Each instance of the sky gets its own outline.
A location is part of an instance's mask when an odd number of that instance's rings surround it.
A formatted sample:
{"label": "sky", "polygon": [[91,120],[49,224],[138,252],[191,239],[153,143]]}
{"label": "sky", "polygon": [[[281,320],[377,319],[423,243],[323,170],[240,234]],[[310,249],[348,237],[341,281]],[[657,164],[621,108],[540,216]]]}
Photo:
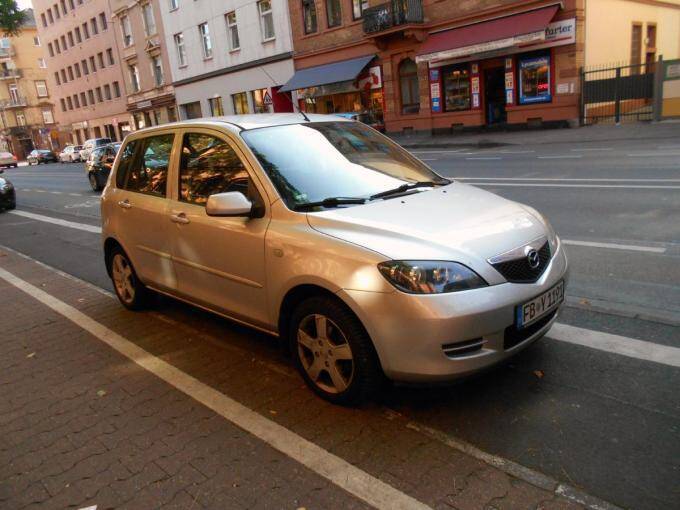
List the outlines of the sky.
{"label": "sky", "polygon": [[24,8],[32,7],[32,5],[31,0],[17,0],[19,7]]}

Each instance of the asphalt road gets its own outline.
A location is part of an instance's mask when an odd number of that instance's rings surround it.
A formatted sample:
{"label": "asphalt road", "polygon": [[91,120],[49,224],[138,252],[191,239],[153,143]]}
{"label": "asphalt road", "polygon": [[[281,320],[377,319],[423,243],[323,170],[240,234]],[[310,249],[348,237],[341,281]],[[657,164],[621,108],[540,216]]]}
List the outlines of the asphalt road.
{"label": "asphalt road", "polygon": [[[515,358],[511,364],[475,379],[445,388],[396,388],[386,396],[384,404],[423,425],[549,475],[620,506],[634,508],[667,508],[680,506],[680,371],[675,367],[561,342],[546,338]],[[431,149],[413,152],[441,173],[484,187],[503,196],[529,204],[546,215],[568,245],[572,271],[568,304],[560,319],[562,323],[680,348],[680,144],[640,142],[600,142],[596,143],[510,146],[487,150]],[[0,214],[0,244],[106,289],[112,288],[104,271],[99,235],[15,214]],[[99,225],[99,197],[89,187],[81,164],[55,165],[11,169],[5,174],[17,187],[18,210],[87,225]],[[165,299],[158,305],[160,312],[219,337],[225,321]],[[275,349],[256,348],[257,355],[281,363]],[[263,345],[262,335],[252,333],[255,345]]]}

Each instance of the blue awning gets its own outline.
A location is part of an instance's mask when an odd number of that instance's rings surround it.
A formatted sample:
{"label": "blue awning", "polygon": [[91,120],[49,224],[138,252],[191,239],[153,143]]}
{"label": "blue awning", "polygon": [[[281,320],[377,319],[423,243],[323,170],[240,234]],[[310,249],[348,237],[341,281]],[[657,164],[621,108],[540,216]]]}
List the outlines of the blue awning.
{"label": "blue awning", "polygon": [[303,69],[296,71],[292,78],[278,91],[283,92],[333,83],[350,81],[355,79],[372,59],[376,56],[372,55]]}

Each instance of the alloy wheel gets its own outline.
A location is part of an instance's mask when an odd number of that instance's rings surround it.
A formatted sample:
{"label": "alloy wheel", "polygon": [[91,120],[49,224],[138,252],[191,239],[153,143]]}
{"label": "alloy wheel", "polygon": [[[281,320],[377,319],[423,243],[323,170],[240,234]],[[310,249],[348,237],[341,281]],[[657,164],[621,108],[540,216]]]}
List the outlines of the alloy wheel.
{"label": "alloy wheel", "polygon": [[354,361],[352,351],[348,341],[342,330],[329,318],[321,314],[312,314],[303,318],[298,327],[297,338],[298,354],[303,368],[313,383],[327,393],[337,394],[344,392],[350,385],[354,376]]}
{"label": "alloy wheel", "polygon": [[118,295],[123,302],[130,305],[135,299],[135,292],[134,277],[131,265],[125,257],[119,253],[116,253],[113,258],[112,263],[112,275],[115,288]]}
{"label": "alloy wheel", "polygon": [[89,182],[93,191],[98,191],[98,186],[95,175],[92,173],[90,173],[89,176]]}

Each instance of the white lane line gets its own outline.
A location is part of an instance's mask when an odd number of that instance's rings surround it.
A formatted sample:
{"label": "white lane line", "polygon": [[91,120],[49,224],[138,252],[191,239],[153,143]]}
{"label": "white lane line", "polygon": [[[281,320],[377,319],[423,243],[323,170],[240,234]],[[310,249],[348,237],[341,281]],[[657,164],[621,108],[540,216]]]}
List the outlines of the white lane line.
{"label": "white lane line", "polygon": [[84,195],[77,193],[76,193],[68,193],[69,196],[75,196],[80,197]]}
{"label": "white lane line", "polygon": [[575,159],[582,158],[582,155],[556,155],[552,156],[537,156],[537,159]]}
{"label": "white lane line", "polygon": [[141,367],[257,438],[362,500],[378,509],[430,509],[426,505],[274,422],[264,417],[148,352],[73,307],[0,267],[0,277],[36,300],[72,322]]}
{"label": "white lane line", "polygon": [[63,192],[55,191],[50,191],[49,193],[57,195],[61,195],[62,193]]}
{"label": "white lane line", "polygon": [[570,151],[577,152],[585,152],[589,151],[593,152],[598,151],[611,151],[614,149],[612,148],[574,148]]}
{"label": "white lane line", "polygon": [[44,193],[47,191],[43,190],[36,189],[35,191],[34,189],[35,192],[40,193]]}
{"label": "white lane line", "polygon": [[566,239],[562,239],[562,243],[569,245],[600,248],[625,250],[628,251],[635,251],[655,253],[665,253],[667,249],[663,247],[645,246],[599,242],[583,241]]}
{"label": "white lane line", "polygon": [[531,150],[520,150],[518,151],[506,150],[504,151],[499,151],[500,154],[527,154],[534,153],[537,151]]}
{"label": "white lane line", "polygon": [[500,187],[538,187],[561,188],[575,188],[626,189],[680,189],[680,186],[676,186],[634,185],[613,185],[581,184],[558,184],[536,183],[523,183],[479,182],[466,182],[466,184],[479,186]]}
{"label": "white lane line", "polygon": [[19,210],[11,210],[9,213],[35,220],[49,223],[61,226],[85,231],[93,233],[101,234],[101,227],[96,226],[83,223],[79,223],[42,215]]}
{"label": "white lane line", "polygon": [[585,329],[563,324],[555,324],[546,336],[556,340],[633,358],[676,367],[680,367],[680,348],[673,347],[635,339],[612,334]]}
{"label": "white lane line", "polygon": [[630,153],[626,155],[629,157],[680,157],[680,152],[660,153],[662,152],[643,152],[641,153]]}
{"label": "white lane line", "polygon": [[467,157],[466,160],[500,160],[503,158],[499,157]]}

